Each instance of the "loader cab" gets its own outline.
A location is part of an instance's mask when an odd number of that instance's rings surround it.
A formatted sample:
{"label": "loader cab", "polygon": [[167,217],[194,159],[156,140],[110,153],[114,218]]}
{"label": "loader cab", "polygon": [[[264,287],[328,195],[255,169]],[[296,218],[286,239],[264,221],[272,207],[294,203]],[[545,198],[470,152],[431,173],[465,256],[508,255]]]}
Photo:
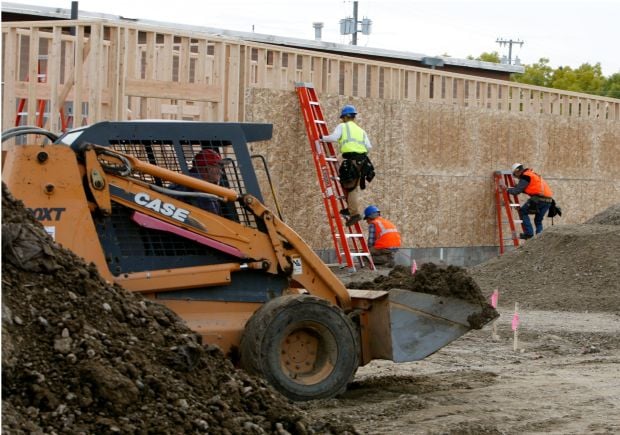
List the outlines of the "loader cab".
{"label": "loader cab", "polygon": [[[218,163],[221,167],[221,186],[234,190],[241,195],[250,194],[262,202],[263,196],[247,143],[272,139],[272,124],[157,121],[103,122],[71,130],[59,137],[55,142],[69,146],[79,155],[86,145],[94,144],[106,147],[159,167],[191,176],[192,165],[196,155],[205,150],[217,152],[221,158]],[[240,261],[225,251],[210,248],[184,237],[137,225],[132,219],[133,210],[113,201],[111,215],[107,216],[94,214],[93,219],[109,270],[114,276],[158,270],[223,264]],[[247,272],[232,285],[242,288],[245,296],[241,299],[254,302],[268,300],[270,294],[278,294],[288,285],[284,277],[268,277],[258,272]],[[266,232],[263,221],[259,221],[239,202],[223,202],[220,216],[247,227]],[[130,176],[148,184],[170,189],[170,182],[144,173],[132,172]],[[214,299],[220,298],[216,288],[211,287],[204,295],[194,290],[191,297]],[[187,291],[166,292],[166,298],[188,298]],[[229,294],[231,286],[224,286],[226,290]],[[229,297],[222,293],[224,299]]]}
{"label": "loader cab", "polygon": [[[108,146],[114,150],[127,154],[154,165],[187,175],[192,175],[192,163],[196,155],[207,149],[216,152],[220,157],[221,174],[220,185],[235,190],[241,195],[249,193],[262,202],[264,201],[252,161],[262,156],[250,156],[247,143],[252,142],[270,140],[272,136],[272,125],[255,123],[222,123],[200,122],[168,121],[147,121],[103,122],[71,130],[59,137],[57,142],[67,144],[77,151],[87,144],[94,144]],[[256,227],[252,216],[238,204],[223,204],[221,210],[222,216],[248,226]],[[171,187],[167,181],[143,175],[136,175],[144,181],[163,187]]]}

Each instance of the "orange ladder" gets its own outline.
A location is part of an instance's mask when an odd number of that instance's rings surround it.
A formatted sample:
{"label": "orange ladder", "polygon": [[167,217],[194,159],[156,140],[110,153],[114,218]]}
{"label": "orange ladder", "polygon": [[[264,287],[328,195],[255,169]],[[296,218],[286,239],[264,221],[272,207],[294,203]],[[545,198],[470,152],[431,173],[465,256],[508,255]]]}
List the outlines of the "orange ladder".
{"label": "orange ladder", "polygon": [[[38,99],[36,103],[36,126],[42,128],[44,127],[46,122],[45,119],[47,105],[47,101],[43,99]],[[21,98],[18,103],[17,111],[15,121],[15,126],[21,126],[23,118],[27,118],[28,112],[23,112],[26,106],[27,100],[26,98]],[[48,55],[40,55],[37,64],[37,82],[42,83],[46,83],[47,77],[46,71],[41,71],[41,60],[46,60]],[[63,108],[59,109],[62,131],[64,132],[68,129],[69,119],[65,116]],[[31,80],[27,76],[26,81]]]}
{"label": "orange ladder", "polygon": [[323,195],[324,204],[339,264],[343,267],[346,260],[346,267],[351,268],[354,272],[356,260],[361,268],[368,265],[371,270],[375,269],[370,252],[359,222],[347,228],[339,211],[347,208],[346,196],[339,182],[338,171],[338,159],[333,143],[319,141],[320,136],[329,134],[315,89],[311,83],[296,83],[295,85],[305,123],[307,133],[319,182]]}
{"label": "orange ladder", "polygon": [[[506,189],[515,186],[514,178],[511,171],[495,171],[494,174],[496,205],[499,236],[500,255],[504,253],[506,249],[505,242],[511,241],[515,248],[519,246],[521,241],[517,229],[517,224],[521,225],[521,231],[523,231],[523,221],[520,214],[520,206],[518,195],[510,195]],[[504,237],[504,225],[509,224],[510,237]]]}

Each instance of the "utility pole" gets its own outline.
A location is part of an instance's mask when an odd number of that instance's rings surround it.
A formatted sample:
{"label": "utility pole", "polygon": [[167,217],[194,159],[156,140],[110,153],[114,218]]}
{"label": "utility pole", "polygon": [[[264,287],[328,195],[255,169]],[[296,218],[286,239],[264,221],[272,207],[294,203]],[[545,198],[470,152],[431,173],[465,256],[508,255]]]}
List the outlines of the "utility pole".
{"label": "utility pole", "polygon": [[357,32],[358,32],[357,28],[358,18],[358,1],[354,1],[353,4],[353,18],[355,25],[355,30],[352,35],[352,45],[357,45]]}
{"label": "utility pole", "polygon": [[[370,35],[372,22],[370,19],[366,18],[358,22],[358,1],[353,1],[353,17],[348,17],[344,19],[340,20],[340,35],[346,35],[351,34],[352,38],[351,45],[357,45],[357,33],[361,31],[361,33],[365,35]],[[361,30],[358,30],[358,26],[361,22]]]}
{"label": "utility pole", "polygon": [[512,65],[512,48],[513,44],[518,44],[521,46],[523,45],[524,41],[516,40],[511,40],[513,39],[507,40],[498,38],[496,41],[500,46],[508,45],[509,49],[508,60],[508,64]]}

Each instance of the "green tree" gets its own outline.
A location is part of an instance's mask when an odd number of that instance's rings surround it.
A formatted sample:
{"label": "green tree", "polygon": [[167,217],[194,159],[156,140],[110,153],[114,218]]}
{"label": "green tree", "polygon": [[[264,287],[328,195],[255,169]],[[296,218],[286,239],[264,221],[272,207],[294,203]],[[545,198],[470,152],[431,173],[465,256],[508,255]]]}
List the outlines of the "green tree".
{"label": "green tree", "polygon": [[607,79],[603,88],[603,94],[606,96],[620,99],[620,73],[615,73]]}
{"label": "green tree", "polygon": [[575,69],[568,66],[561,66],[555,69],[549,66],[549,58],[541,58],[538,63],[530,65],[525,65],[525,72],[521,74],[513,74],[511,79],[517,82],[577,92],[599,95],[617,95],[620,84],[620,78],[615,78],[611,81],[613,76],[608,79],[603,76],[600,62],[593,65],[585,63]]}
{"label": "green tree", "polygon": [[499,63],[501,62],[499,54],[496,50],[490,53],[486,52],[484,52],[479,56],[474,58],[474,56],[470,55],[467,56],[466,59],[471,60],[476,60],[494,63]]}
{"label": "green tree", "polygon": [[593,65],[585,63],[576,69],[568,67],[560,67],[556,69],[552,75],[551,80],[550,87],[554,88],[599,95],[603,95],[603,90],[605,85],[606,79],[603,75],[600,63]]}
{"label": "green tree", "polygon": [[521,74],[513,74],[512,79],[513,81],[540,86],[551,87],[551,78],[554,72],[553,68],[549,66],[549,58],[540,58],[538,62],[531,65],[524,65],[525,72]]}

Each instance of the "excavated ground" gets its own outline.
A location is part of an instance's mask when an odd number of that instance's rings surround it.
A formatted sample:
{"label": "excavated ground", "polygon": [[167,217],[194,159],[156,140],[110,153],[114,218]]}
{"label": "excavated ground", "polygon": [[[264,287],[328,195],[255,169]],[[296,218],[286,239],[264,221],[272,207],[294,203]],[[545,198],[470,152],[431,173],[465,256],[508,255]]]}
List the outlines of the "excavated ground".
{"label": "excavated ground", "polygon": [[[222,434],[252,433],[471,434],[611,434],[620,433],[620,289],[618,282],[620,243],[620,204],[581,225],[556,225],[518,249],[470,270],[423,264],[413,277],[407,267],[357,272],[335,271],[350,288],[402,288],[479,302],[484,308],[493,289],[499,289],[499,318],[485,328],[471,332],[422,361],[400,364],[377,360],[361,368],[345,394],[332,399],[292,404],[260,380],[235,369],[215,347],[204,347],[170,310],[104,282],[92,266],[53,244],[40,227],[3,190],[2,321],[2,432],[12,434],[41,433],[199,433]],[[518,336],[510,329],[515,301],[521,306]]]}
{"label": "excavated ground", "polygon": [[196,433],[221,434],[261,434],[354,433],[353,425],[336,422],[324,423],[309,416],[263,382],[236,369],[216,348],[202,346],[195,335],[167,308],[104,282],[93,265],[87,265],[78,257],[54,244],[44,231],[2,187],[2,432],[8,434],[109,434],[173,434]]}
{"label": "excavated ground", "polygon": [[[368,434],[542,434],[620,434],[620,203],[580,225],[555,225],[514,251],[468,270],[486,297],[498,288],[500,318],[483,329],[469,333],[422,361],[400,364],[383,361],[374,361],[359,369],[354,382],[342,397],[303,404],[303,408],[324,420],[354,423],[359,431]],[[363,270],[355,274],[339,273],[344,281],[353,284],[362,276],[365,281],[390,280],[391,271],[383,269],[376,272]],[[515,302],[519,303],[519,325],[516,332],[512,330]]]}

